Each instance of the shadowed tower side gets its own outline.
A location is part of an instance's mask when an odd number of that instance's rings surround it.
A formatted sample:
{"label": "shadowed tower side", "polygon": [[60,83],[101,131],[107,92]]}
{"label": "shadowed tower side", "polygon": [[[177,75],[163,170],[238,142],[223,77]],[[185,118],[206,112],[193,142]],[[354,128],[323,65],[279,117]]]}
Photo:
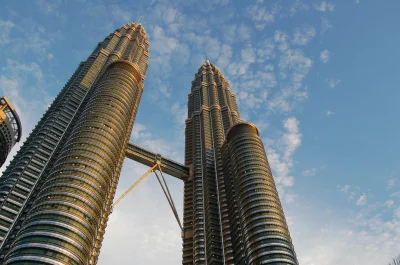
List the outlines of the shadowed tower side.
{"label": "shadowed tower side", "polygon": [[217,67],[206,60],[195,75],[188,99],[188,117],[186,121],[185,164],[192,167],[193,173],[192,178],[184,183],[183,265],[202,264],[214,265],[227,264],[298,264],[286,222],[262,143],[258,136],[246,134],[237,139],[232,136],[242,132],[243,122],[239,115],[235,95],[230,91],[229,84]]}
{"label": "shadowed tower side", "polygon": [[[184,222],[183,245],[183,264],[224,264],[224,260],[231,256],[231,250],[224,234],[228,232],[229,224],[221,217],[227,214],[224,180],[222,176],[222,163],[220,149],[224,141],[226,131],[233,125],[241,121],[237,108],[235,95],[231,93],[228,82],[218,68],[206,60],[195,75],[188,101],[188,117],[186,124],[185,163],[191,165],[194,173],[192,180],[185,182],[184,189]],[[223,244],[228,246],[225,250]]]}

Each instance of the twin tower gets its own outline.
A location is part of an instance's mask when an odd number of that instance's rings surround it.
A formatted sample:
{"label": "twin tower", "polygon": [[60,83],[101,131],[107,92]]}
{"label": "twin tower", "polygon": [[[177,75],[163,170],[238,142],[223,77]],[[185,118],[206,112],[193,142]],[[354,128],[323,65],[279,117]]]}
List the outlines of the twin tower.
{"label": "twin tower", "polygon": [[128,23],[105,38],[94,50],[86,61],[82,62],[29,136],[0,179],[0,264],[44,264],[71,265],[96,264],[110,213],[123,161],[127,157],[149,165],[156,160],[166,173],[184,180],[183,258],[182,264],[186,265],[298,264],[297,259],[264,148],[255,125],[245,122],[240,118],[235,96],[230,90],[228,82],[218,68],[206,60],[195,75],[189,96],[185,136],[185,166],[170,160],[128,142],[143,91],[149,56],[147,36],[142,24]]}

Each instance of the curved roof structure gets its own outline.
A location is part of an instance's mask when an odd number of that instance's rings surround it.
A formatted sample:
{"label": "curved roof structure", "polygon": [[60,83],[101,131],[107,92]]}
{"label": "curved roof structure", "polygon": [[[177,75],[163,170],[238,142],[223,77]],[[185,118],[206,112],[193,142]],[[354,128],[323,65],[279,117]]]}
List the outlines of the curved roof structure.
{"label": "curved roof structure", "polygon": [[15,136],[15,141],[18,142],[20,141],[22,133],[22,125],[19,117],[17,113],[12,105],[7,98],[7,97],[4,96],[0,98],[0,102],[1,110],[5,113],[7,118],[10,122],[12,126],[11,130]]}

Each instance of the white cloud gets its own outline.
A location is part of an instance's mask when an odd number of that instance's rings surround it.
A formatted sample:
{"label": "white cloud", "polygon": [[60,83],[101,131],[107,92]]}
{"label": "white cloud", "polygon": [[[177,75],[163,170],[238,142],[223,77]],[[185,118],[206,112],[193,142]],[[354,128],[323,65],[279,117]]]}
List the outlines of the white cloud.
{"label": "white cloud", "polygon": [[326,16],[322,16],[321,19],[321,32],[322,34],[326,32],[328,30],[333,28],[333,24],[332,23]]}
{"label": "white cloud", "polygon": [[297,148],[301,145],[301,141],[302,135],[299,133],[285,133],[283,137],[283,142],[284,142],[286,146],[286,150],[284,156],[285,159],[289,159],[293,154]]}
{"label": "white cloud", "polygon": [[308,44],[311,39],[316,35],[316,30],[311,26],[306,26],[308,27],[298,28],[296,29],[293,36],[292,43],[296,44],[297,45],[304,45]]}
{"label": "white cloud", "polygon": [[340,213],[351,209],[333,208],[333,213],[321,207],[313,208],[308,208],[302,205],[316,204],[306,201],[302,201],[298,198],[302,203],[289,205],[285,208],[286,216],[295,221],[289,225],[293,241],[298,257],[300,264],[313,265],[360,264],[387,264],[387,260],[398,252],[398,243],[400,239],[400,234],[398,228],[400,225],[400,221],[395,218],[391,219],[385,219],[383,213],[388,210],[377,207],[376,211],[372,211],[366,207],[361,207],[342,217]]}
{"label": "white cloud", "polygon": [[333,78],[329,78],[325,80],[327,81],[325,82],[327,82],[329,87],[332,88],[334,88],[341,83],[341,80],[339,79]]}
{"label": "white cloud", "polygon": [[315,168],[310,168],[312,169],[307,169],[302,171],[302,175],[305,176],[315,176],[317,171],[317,169]]}
{"label": "white cloud", "polygon": [[387,189],[390,189],[394,187],[396,183],[397,179],[395,178],[391,178],[390,180],[389,178],[387,185]]}
{"label": "white cloud", "polygon": [[[295,117],[291,117],[283,120],[283,126],[285,131],[280,137],[279,141],[275,141],[268,139],[264,140],[264,142],[267,146],[266,150],[269,162],[273,171],[273,173],[279,188],[285,193],[284,187],[289,187],[294,185],[294,179],[292,175],[291,177],[290,171],[294,164],[293,159],[293,155],[295,151],[301,144],[301,140],[302,136],[299,131],[299,123]],[[280,184],[283,187],[279,187]]]}
{"label": "white cloud", "polygon": [[400,207],[398,207],[395,211],[395,216],[400,219]]}
{"label": "white cloud", "polygon": [[56,12],[57,12],[58,9],[61,3],[61,0],[50,0],[52,1],[44,0],[37,0],[35,2],[39,8],[40,11],[46,15]]}
{"label": "white cloud", "polygon": [[247,47],[241,50],[241,53],[242,61],[248,64],[255,62],[255,54],[254,50],[251,46],[247,46]]}
{"label": "white cloud", "polygon": [[176,9],[172,8],[168,8],[164,13],[163,16],[164,22],[170,24],[168,23],[173,23],[175,20],[178,14],[178,11]]}
{"label": "white cloud", "polygon": [[135,143],[139,140],[144,138],[148,138],[152,136],[151,135],[146,129],[147,129],[145,125],[136,122],[133,127],[132,133],[131,136]]}
{"label": "white cloud", "polygon": [[247,12],[251,18],[254,22],[257,29],[262,29],[267,25],[272,23],[275,21],[275,17],[277,14],[280,8],[276,6],[270,8],[266,7],[263,3],[263,1],[258,1],[258,3],[247,8]]}
{"label": "white cloud", "polygon": [[[257,62],[263,63],[266,61],[268,61],[274,59],[276,55],[275,50],[275,46],[274,42],[270,39],[266,39],[262,44],[257,50]],[[272,71],[274,70],[274,66],[270,64],[268,65],[266,65],[266,67],[268,71]]]}
{"label": "white cloud", "polygon": [[389,200],[385,202],[384,206],[388,207],[388,208],[392,207],[395,203],[394,204],[394,200]]}
{"label": "white cloud", "polygon": [[326,116],[331,116],[335,114],[333,111],[327,111]]}
{"label": "white cloud", "polygon": [[165,84],[160,85],[160,89],[159,87],[161,93],[166,97],[168,98],[172,95],[171,94],[168,90],[168,89]]}
{"label": "white cloud", "polygon": [[287,161],[284,159],[282,157],[276,150],[271,147],[270,146],[267,150],[267,154],[269,162],[273,172],[273,174],[278,185],[282,185],[284,187],[289,187],[294,185],[294,180],[293,176],[290,175],[290,170],[293,165],[293,161]]}
{"label": "white cloud", "polygon": [[156,53],[161,54],[168,54],[178,47],[178,42],[176,38],[167,36],[165,33],[164,29],[158,26],[155,26],[153,30],[153,39],[152,46],[156,52]]}
{"label": "white cloud", "polygon": [[[312,60],[306,56],[304,54],[300,49],[288,49],[281,52],[278,65],[279,69],[280,82],[279,83],[281,88],[278,93],[272,96],[268,103],[268,108],[272,111],[281,111],[286,112],[290,111],[294,108],[296,103],[308,98],[307,88],[303,86],[303,81],[309,72],[312,66]],[[278,39],[281,39],[282,34],[277,34],[279,35]]]}
{"label": "white cloud", "polygon": [[175,102],[174,105],[173,103],[170,110],[176,124],[180,126],[184,126],[185,125],[185,121],[187,117],[187,107],[178,103],[179,102]]}
{"label": "white cloud", "polygon": [[242,24],[242,25],[239,26],[237,30],[238,38],[241,40],[246,40],[250,39],[251,35],[251,33],[252,33],[250,28]]}
{"label": "white cloud", "polygon": [[344,185],[341,189],[340,187],[340,191],[346,193],[348,193],[351,187],[350,185]]}
{"label": "white cloud", "polygon": [[25,64],[9,59],[7,61],[7,65],[1,68],[4,72],[8,70],[16,75],[25,75],[25,77],[28,73],[29,75],[33,75],[38,82],[41,83],[43,78],[43,74],[41,69],[37,63],[33,62],[29,64]]}
{"label": "white cloud", "polygon": [[314,4],[314,7],[317,11],[322,12],[329,12],[327,11],[333,12],[335,10],[335,6],[334,4],[330,2],[323,1],[318,4]]}
{"label": "white cloud", "polygon": [[[180,229],[176,221],[165,197],[154,175],[155,174],[151,174],[130,193],[114,208],[107,225],[105,236],[98,263],[99,265],[120,264],[131,264],[133,259],[137,264],[145,264],[154,265],[160,263],[160,255],[162,255],[163,264],[176,264],[181,262],[182,239],[180,237]],[[149,168],[132,161],[126,161],[123,166],[115,198],[118,198],[123,192],[146,172]],[[179,195],[183,189],[183,182],[169,176],[165,176],[180,218],[182,220],[183,205],[182,196]]]}
{"label": "white cloud", "polygon": [[8,43],[11,42],[11,39],[10,35],[11,29],[16,25],[10,21],[4,21],[0,20],[0,45],[3,45]]}
{"label": "white cloud", "polygon": [[287,34],[279,30],[276,30],[274,34],[274,41],[277,42],[284,42],[288,41],[288,37]]}
{"label": "white cloud", "polygon": [[221,52],[217,60],[217,65],[222,68],[227,66],[231,61],[232,53],[232,47],[228,45],[224,44],[221,47]]}
{"label": "white cloud", "polygon": [[327,63],[330,59],[330,52],[326,49],[324,50],[320,53],[320,59],[323,63]]}
{"label": "white cloud", "polygon": [[356,202],[357,207],[358,206],[362,206],[366,204],[367,200],[367,196],[364,194],[362,194]]}

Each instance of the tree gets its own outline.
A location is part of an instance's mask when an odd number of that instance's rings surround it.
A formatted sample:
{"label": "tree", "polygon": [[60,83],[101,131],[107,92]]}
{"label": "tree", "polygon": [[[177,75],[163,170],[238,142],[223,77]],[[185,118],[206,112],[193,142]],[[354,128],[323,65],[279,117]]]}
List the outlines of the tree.
{"label": "tree", "polygon": [[400,265],[400,255],[398,256],[393,258],[393,261],[388,264],[390,265]]}

